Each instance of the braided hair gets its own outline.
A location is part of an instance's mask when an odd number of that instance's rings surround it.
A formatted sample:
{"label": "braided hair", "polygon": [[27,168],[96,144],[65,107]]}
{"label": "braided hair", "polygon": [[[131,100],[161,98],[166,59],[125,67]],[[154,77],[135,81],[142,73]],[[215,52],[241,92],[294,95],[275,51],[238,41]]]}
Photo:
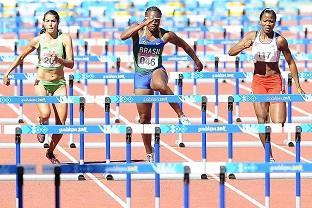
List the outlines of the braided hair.
{"label": "braided hair", "polygon": [[154,6],[150,6],[152,7],[148,7],[145,12],[145,18],[149,12],[154,11],[159,13],[160,15],[161,16],[162,16],[162,12],[161,11],[158,7]]}
{"label": "braided hair", "polygon": [[262,18],[262,17],[264,14],[265,13],[271,14],[274,18],[276,22],[276,19],[277,17],[275,11],[269,8],[266,8],[261,12],[260,17],[260,22]]}

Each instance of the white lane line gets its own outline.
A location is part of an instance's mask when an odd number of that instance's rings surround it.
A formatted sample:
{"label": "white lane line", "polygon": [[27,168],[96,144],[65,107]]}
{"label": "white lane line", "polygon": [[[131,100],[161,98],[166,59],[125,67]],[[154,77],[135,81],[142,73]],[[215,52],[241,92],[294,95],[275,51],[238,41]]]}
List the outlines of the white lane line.
{"label": "white lane line", "polygon": [[[249,201],[256,206],[262,208],[266,207],[250,196],[243,192],[238,189],[230,184],[226,182],[225,185],[226,186],[230,189]],[[175,154],[189,162],[193,162],[195,161],[191,159],[185,155],[179,152],[166,143],[162,141],[160,141],[160,144]],[[74,90],[83,95],[90,95],[88,94],[87,94],[82,90],[79,88],[75,86],[74,85]],[[125,123],[129,125],[132,124],[131,122],[124,117],[120,115],[119,118]],[[116,116],[117,114],[117,112],[111,109],[111,111],[110,112]],[[216,175],[212,175],[215,180],[219,181],[218,177]],[[96,103],[99,105],[104,108],[105,106],[105,105],[101,103]]]}
{"label": "white lane line", "polygon": [[[126,202],[125,202],[118,196],[106,186],[100,181],[92,174],[91,173],[87,173],[87,174],[92,180],[94,182],[110,196],[118,203],[123,207],[126,207]],[[57,145],[57,150],[59,151],[70,160],[75,163],[78,163],[78,161],[63,148],[59,145]],[[24,113],[23,117],[24,121],[30,125],[34,125],[34,124]],[[18,114],[19,114],[19,109],[12,104],[7,105],[15,112]],[[0,96],[2,96],[1,94]]]}

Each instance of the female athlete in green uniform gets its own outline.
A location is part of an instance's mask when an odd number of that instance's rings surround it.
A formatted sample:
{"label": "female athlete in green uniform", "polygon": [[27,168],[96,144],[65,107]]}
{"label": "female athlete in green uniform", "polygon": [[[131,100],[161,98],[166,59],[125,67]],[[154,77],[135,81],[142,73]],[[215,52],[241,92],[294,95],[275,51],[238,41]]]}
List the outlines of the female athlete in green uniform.
{"label": "female athlete in green uniform", "polygon": [[[74,64],[72,41],[71,37],[67,34],[63,34],[57,29],[60,21],[58,13],[53,10],[49,10],[44,15],[43,20],[44,24],[39,36],[33,38],[19,56],[13,62],[4,76],[3,81],[4,84],[9,85],[10,83],[8,76],[15,67],[22,63],[25,57],[36,49],[38,50],[39,62],[38,61],[37,79],[34,85],[34,91],[36,96],[66,96],[67,94],[66,83],[64,77],[64,67],[73,68]],[[55,121],[56,125],[64,125],[67,117],[67,103],[61,103],[59,104],[52,104],[55,116]],[[43,125],[47,125],[51,112],[50,105],[45,103],[39,103],[37,105],[39,112],[39,123]],[[52,134],[52,140],[47,151],[46,156],[52,163],[59,163],[53,152],[55,148],[62,136],[62,134]],[[43,143],[45,140],[45,134],[38,134],[37,137],[39,142]]]}

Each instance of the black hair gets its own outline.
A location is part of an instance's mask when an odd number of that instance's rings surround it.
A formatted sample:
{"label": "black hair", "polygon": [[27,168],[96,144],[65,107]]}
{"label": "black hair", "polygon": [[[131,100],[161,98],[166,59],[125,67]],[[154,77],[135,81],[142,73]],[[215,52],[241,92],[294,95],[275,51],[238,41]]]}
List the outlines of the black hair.
{"label": "black hair", "polygon": [[145,16],[147,16],[148,13],[152,11],[158,12],[160,15],[161,17],[162,15],[162,13],[160,9],[159,8],[155,6],[150,6],[152,7],[148,7],[145,12]]}
{"label": "black hair", "polygon": [[271,14],[274,18],[276,22],[276,17],[277,19],[276,14],[274,10],[269,8],[265,8],[260,14],[260,21],[261,21],[263,14],[266,13]]}
{"label": "black hair", "polygon": [[[48,11],[44,14],[43,21],[44,23],[45,19],[45,18],[47,14],[51,14],[51,15],[55,16],[56,19],[58,23],[60,22],[60,18],[58,13],[54,10],[50,10]],[[47,32],[46,31],[46,30],[43,25],[42,28],[40,32],[40,34]],[[60,32],[59,29],[58,32]]]}

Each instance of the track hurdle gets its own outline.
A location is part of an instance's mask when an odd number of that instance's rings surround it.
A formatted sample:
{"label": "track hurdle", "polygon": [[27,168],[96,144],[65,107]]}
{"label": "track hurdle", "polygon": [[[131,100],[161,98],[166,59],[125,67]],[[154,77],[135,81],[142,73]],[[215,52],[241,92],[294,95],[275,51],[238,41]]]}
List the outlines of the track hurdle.
{"label": "track hurdle", "polygon": [[[266,125],[260,124],[242,124],[238,125],[232,124],[209,124],[189,125],[185,126],[181,125],[172,125],[152,124],[146,125],[138,124],[130,125],[130,127],[134,129],[136,133],[142,133],[151,134],[155,133],[156,138],[155,128],[159,127],[161,132],[165,134],[168,133],[172,134],[175,133],[240,133],[266,133]],[[102,133],[106,134],[117,133],[121,133],[126,134],[129,126],[123,125],[93,125],[86,126],[82,125],[66,126],[42,126],[20,125],[23,134],[37,134],[41,133],[52,134],[67,134],[72,133],[76,134],[89,133]],[[293,128],[282,129],[279,125],[270,125],[273,127],[279,127],[281,128],[274,128],[274,132],[284,132],[293,131]],[[12,129],[16,125],[5,125],[4,128],[4,133],[9,134],[13,133]],[[312,132],[311,124],[301,124],[302,128],[304,132]],[[231,162],[233,156],[232,151],[232,146],[230,143],[228,146],[228,161]],[[202,174],[206,174],[205,160],[203,160],[202,164]],[[108,164],[110,161],[110,154],[108,160]],[[200,177],[204,180],[204,175]],[[79,163],[83,164],[83,160]],[[228,141],[231,143],[231,140]],[[83,155],[80,157],[83,158]],[[83,143],[81,146],[83,147]]]}
{"label": "track hurdle", "polygon": [[[62,165],[64,164],[58,166],[48,165],[43,166],[43,173],[55,173],[56,177],[55,188],[56,207],[59,207],[60,203],[60,179],[59,175],[69,173],[109,173],[126,174],[128,177],[135,173],[140,174],[146,174],[150,173],[159,174],[184,174],[184,207],[189,208],[189,178],[190,168],[182,163],[135,163],[115,164],[109,163],[111,164],[96,164],[92,165],[86,164],[82,165],[74,164]],[[131,178],[129,177],[126,184],[127,200],[127,207],[131,207]],[[155,207],[159,208],[159,202],[155,203]],[[156,201],[158,197],[156,195],[155,199]]]}
{"label": "track hurdle", "polygon": [[22,166],[18,164],[14,164],[16,165],[0,165],[0,175],[3,174],[16,174],[16,207],[19,208],[23,208],[23,192],[24,174],[26,173],[28,174],[37,172],[36,171],[36,169],[34,165],[26,165]]}
{"label": "track hurdle", "polygon": [[263,173],[269,176],[265,178],[265,207],[268,208],[270,207],[270,174],[277,173],[292,173],[296,174],[296,208],[300,208],[300,202],[301,198],[300,191],[300,177],[298,178],[302,173],[307,172],[312,172],[312,167],[311,163],[304,163],[296,162],[290,163],[292,162],[289,162],[285,163],[227,163],[226,165],[226,169],[227,173],[235,172],[236,173]]}

